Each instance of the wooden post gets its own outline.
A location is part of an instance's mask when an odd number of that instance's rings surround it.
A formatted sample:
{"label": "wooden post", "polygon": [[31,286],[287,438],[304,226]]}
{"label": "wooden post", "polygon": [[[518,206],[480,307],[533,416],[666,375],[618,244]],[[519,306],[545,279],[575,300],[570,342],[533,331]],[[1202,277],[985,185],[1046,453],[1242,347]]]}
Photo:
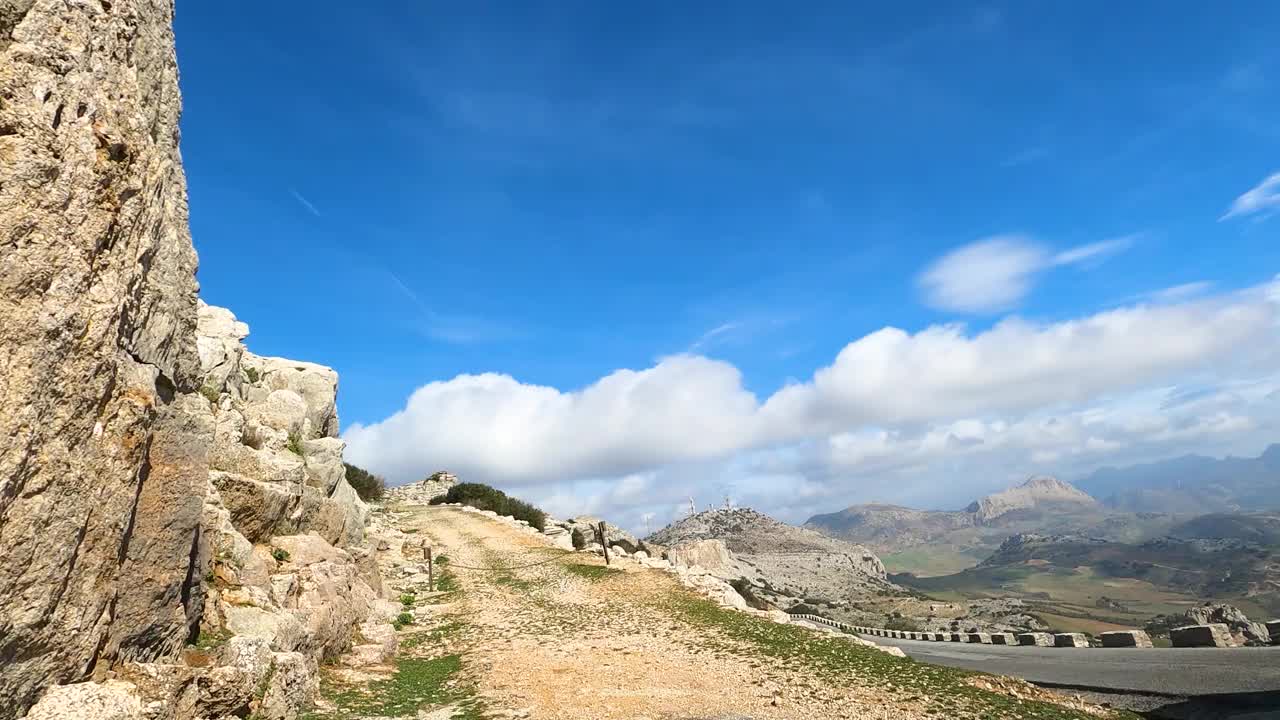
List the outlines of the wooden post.
{"label": "wooden post", "polygon": [[608,547],[605,521],[600,521],[596,530],[599,541],[603,549],[603,554],[606,565],[610,565],[609,547]]}
{"label": "wooden post", "polygon": [[424,546],[424,555],[428,565],[429,592],[434,592],[434,583],[433,560],[433,551],[431,547]]}

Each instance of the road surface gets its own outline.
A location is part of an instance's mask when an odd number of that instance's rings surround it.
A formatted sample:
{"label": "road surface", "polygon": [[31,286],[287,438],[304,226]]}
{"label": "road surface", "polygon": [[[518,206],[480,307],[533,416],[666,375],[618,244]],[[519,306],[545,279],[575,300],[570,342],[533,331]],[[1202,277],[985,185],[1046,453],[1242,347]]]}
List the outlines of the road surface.
{"label": "road surface", "polygon": [[1219,649],[1209,648],[1049,648],[903,640],[864,635],[863,638],[879,644],[899,647],[911,657],[925,662],[1018,677],[1043,685],[1113,690],[1188,697],[1204,695],[1280,692],[1280,647]]}

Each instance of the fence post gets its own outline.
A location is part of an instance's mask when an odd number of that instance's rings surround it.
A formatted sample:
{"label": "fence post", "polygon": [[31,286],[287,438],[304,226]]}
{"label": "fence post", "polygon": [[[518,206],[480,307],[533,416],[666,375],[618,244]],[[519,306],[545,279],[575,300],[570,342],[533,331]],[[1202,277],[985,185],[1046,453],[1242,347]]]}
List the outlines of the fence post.
{"label": "fence post", "polygon": [[432,548],[424,546],[424,555],[428,565],[429,592],[434,592],[433,552]]}
{"label": "fence post", "polygon": [[596,529],[596,533],[599,541],[603,549],[603,556],[607,567],[610,563],[610,559],[607,538],[606,525],[604,521],[600,521]]}

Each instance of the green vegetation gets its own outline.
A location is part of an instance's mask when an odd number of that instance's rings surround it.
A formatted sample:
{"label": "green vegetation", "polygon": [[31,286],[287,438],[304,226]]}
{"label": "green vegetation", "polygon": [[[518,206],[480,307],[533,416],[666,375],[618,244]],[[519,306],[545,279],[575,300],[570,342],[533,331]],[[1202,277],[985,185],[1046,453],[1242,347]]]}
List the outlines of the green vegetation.
{"label": "green vegetation", "polygon": [[290,554],[288,551],[281,548],[273,548],[271,552],[272,558],[278,562],[287,562],[290,558]]}
{"label": "green vegetation", "polygon": [[943,547],[931,546],[904,550],[882,556],[882,560],[890,573],[911,573],[919,577],[929,577],[957,573],[976,565],[989,554],[989,550],[970,548],[959,550]]}
{"label": "green vegetation", "polygon": [[404,627],[414,623],[414,617],[412,613],[406,612],[401,612],[392,622],[393,625],[398,631]]}
{"label": "green vegetation", "polygon": [[597,581],[607,579],[614,576],[622,574],[622,571],[603,565],[567,564],[564,568],[569,572],[591,581]]}
{"label": "green vegetation", "polygon": [[461,483],[452,487],[446,494],[433,499],[430,504],[459,503],[523,520],[540,531],[545,528],[546,513],[526,502],[510,497],[500,490],[480,483]]}
{"label": "green vegetation", "polygon": [[203,385],[199,390],[200,394],[204,396],[211,404],[217,404],[220,398],[220,393],[218,389],[208,385]]}
{"label": "green vegetation", "polygon": [[201,630],[192,645],[199,650],[208,651],[218,648],[225,644],[232,636],[231,632],[225,631],[208,632]]}
{"label": "green vegetation", "polygon": [[300,456],[303,454],[302,444],[302,440],[299,433],[289,432],[286,448],[290,451]]}
{"label": "green vegetation", "polygon": [[403,606],[408,607],[413,607],[416,602],[416,596],[412,594],[407,593],[400,595],[400,601]]}
{"label": "green vegetation", "polygon": [[352,464],[344,462],[346,480],[356,491],[359,497],[366,502],[381,500],[385,493],[386,484],[384,479]]}
{"label": "green vegetation", "polygon": [[[879,686],[900,694],[912,695],[927,701],[929,715],[948,718],[1023,718],[1039,720],[1096,720],[1093,716],[1054,704],[1020,699],[980,689],[968,681],[982,674],[958,669],[920,663],[854,644],[840,637],[818,637],[802,627],[777,624],[763,619],[719,607],[708,600],[684,592],[672,594],[662,607],[694,625],[713,628],[714,632],[701,634],[702,642],[713,650],[764,656],[774,662],[817,675],[824,682],[844,685]],[[1117,713],[1117,718],[1137,718],[1131,714]]]}
{"label": "green vegetation", "polygon": [[395,672],[391,677],[359,687],[342,686],[327,673],[322,675],[321,692],[336,708],[336,713],[314,712],[306,716],[310,720],[332,720],[365,717],[417,717],[419,708],[446,705],[456,702],[462,710],[454,719],[477,720],[483,717],[483,708],[475,698],[473,689],[458,681],[463,662],[458,654],[431,659],[401,658],[395,662]]}
{"label": "green vegetation", "polygon": [[755,595],[752,584],[745,578],[739,578],[730,582],[730,584],[738,594],[742,596],[747,603],[749,607],[759,610],[768,610],[772,608],[770,604]]}
{"label": "green vegetation", "polygon": [[571,539],[572,547],[576,550],[581,550],[585,548],[587,543],[584,535],[579,528],[574,528],[571,533]]}
{"label": "green vegetation", "polygon": [[245,376],[250,383],[255,384],[259,382],[260,374],[256,368],[248,367],[244,367],[243,370]]}

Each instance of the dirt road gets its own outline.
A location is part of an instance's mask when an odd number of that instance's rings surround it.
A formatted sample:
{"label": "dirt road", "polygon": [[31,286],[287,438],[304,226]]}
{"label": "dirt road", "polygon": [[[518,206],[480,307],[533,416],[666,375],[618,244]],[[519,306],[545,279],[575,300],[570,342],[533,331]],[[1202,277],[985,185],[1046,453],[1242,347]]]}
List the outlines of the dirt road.
{"label": "dirt road", "polygon": [[451,507],[400,506],[393,508],[398,529],[429,544],[441,562],[444,593],[425,593],[420,574],[409,572],[391,581],[417,618],[400,630],[401,654],[394,667],[328,670],[324,687],[324,701],[314,718],[358,718],[363,717],[595,719],[721,718],[725,720],[853,718],[1093,718],[1083,711],[1037,701],[1050,695],[1024,684],[901,659],[824,634],[717,607],[680,586],[670,574],[622,561],[607,569],[595,555],[562,551],[512,526]]}

